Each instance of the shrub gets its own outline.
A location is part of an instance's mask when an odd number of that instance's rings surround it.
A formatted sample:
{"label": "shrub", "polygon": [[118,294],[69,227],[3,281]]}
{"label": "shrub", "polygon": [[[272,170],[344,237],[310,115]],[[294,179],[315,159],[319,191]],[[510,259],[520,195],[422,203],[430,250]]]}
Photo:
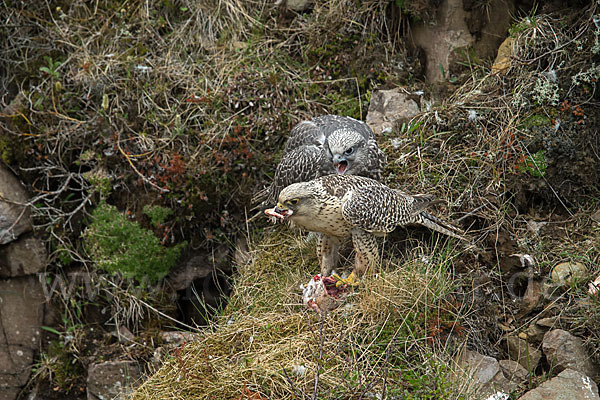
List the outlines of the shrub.
{"label": "shrub", "polygon": [[84,245],[97,267],[111,273],[120,273],[127,278],[134,278],[143,285],[147,283],[155,283],[164,277],[175,264],[180,254],[181,248],[185,246],[186,242],[181,243],[171,248],[167,248],[161,245],[158,238],[150,231],[143,228],[135,221],[130,221],[112,205],[101,202],[92,214],[92,220],[84,234]]}

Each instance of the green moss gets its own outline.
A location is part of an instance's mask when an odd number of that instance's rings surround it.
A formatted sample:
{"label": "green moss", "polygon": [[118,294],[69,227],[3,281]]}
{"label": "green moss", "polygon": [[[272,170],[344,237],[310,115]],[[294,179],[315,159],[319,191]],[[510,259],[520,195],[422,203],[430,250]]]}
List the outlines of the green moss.
{"label": "green moss", "polygon": [[522,125],[524,128],[539,127],[549,126],[552,125],[551,119],[548,116],[540,114],[533,114],[528,116],[522,121]]}
{"label": "green moss", "polygon": [[[22,136],[10,135],[11,134],[0,133],[0,160],[7,165],[17,165],[21,166],[26,165],[29,160],[26,155],[26,151],[28,149],[32,142],[24,140]],[[14,128],[19,132],[29,132],[29,127],[23,127],[22,118],[20,117],[13,117],[12,121]]]}
{"label": "green moss", "polygon": [[114,207],[102,201],[92,214],[91,223],[84,234],[84,245],[97,267],[111,273],[120,273],[127,278],[134,278],[143,285],[147,283],[155,283],[164,277],[175,264],[186,241],[170,248],[161,245],[158,238],[150,231],[142,228],[137,222],[131,221]]}
{"label": "green moss", "polygon": [[529,174],[534,177],[540,178],[544,176],[546,172],[547,166],[547,162],[544,151],[542,149],[536,153],[531,155],[526,156],[523,160],[518,163],[517,168],[518,171],[523,171]]}
{"label": "green moss", "polygon": [[0,157],[1,159],[5,164],[10,165],[13,159],[13,149],[11,144],[10,141],[2,137],[0,137]]}
{"label": "green moss", "polygon": [[143,210],[144,214],[148,216],[151,220],[151,224],[155,227],[157,227],[163,223],[169,216],[173,214],[173,210],[161,206],[155,205],[156,206],[144,205]]}

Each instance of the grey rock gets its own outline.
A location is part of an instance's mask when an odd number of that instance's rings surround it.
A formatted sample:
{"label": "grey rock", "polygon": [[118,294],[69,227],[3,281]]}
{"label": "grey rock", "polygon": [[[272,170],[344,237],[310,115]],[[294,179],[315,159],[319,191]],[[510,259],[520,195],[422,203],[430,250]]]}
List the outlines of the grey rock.
{"label": "grey rock", "polygon": [[19,395],[20,389],[16,388],[5,388],[2,386],[0,386],[0,392],[2,395],[2,399],[5,400],[12,400],[17,399],[18,395]]}
{"label": "grey rock", "polygon": [[529,391],[519,398],[519,400],[596,400],[600,399],[596,383],[590,378],[580,372],[569,369],[566,369],[557,376],[543,383],[535,389]]}
{"label": "grey rock", "polygon": [[40,337],[40,327],[43,319],[44,297],[37,277],[30,276],[5,280],[0,280],[0,332],[3,332],[0,336],[0,392],[19,390],[29,379],[35,352],[39,347]]}
{"label": "grey rock", "polygon": [[534,371],[538,364],[542,356],[542,352],[531,345],[526,341],[515,336],[510,336],[506,338],[506,344],[510,359],[517,362],[530,372]]}
{"label": "grey rock", "polygon": [[505,377],[509,380],[517,383],[521,383],[527,380],[528,376],[528,371],[522,366],[518,362],[510,360],[502,360],[498,361],[500,369]]}
{"label": "grey rock", "polygon": [[29,198],[28,194],[15,176],[0,163],[0,246],[9,243],[17,238],[21,234],[32,230],[32,223],[29,212],[25,207],[18,204],[23,204],[27,202]]}
{"label": "grey rock", "polygon": [[515,389],[516,385],[507,380],[500,368],[498,361],[492,357],[485,356],[475,351],[468,350],[464,350],[458,360],[458,364],[463,371],[467,372],[470,379],[476,390],[481,393],[492,394],[500,392],[505,393],[509,393]]}
{"label": "grey rock", "polygon": [[463,365],[472,370],[472,376],[479,384],[485,384],[489,382],[501,371],[497,360],[492,357],[486,356],[474,351],[466,350],[463,360]]}
{"label": "grey rock", "polygon": [[141,374],[137,361],[110,361],[91,364],[88,369],[87,386],[87,400],[102,400],[125,399],[140,382]]}
{"label": "grey rock", "polygon": [[35,274],[44,270],[47,259],[46,250],[42,241],[34,237],[26,237],[22,236],[12,243],[0,247],[0,278],[6,278],[29,275]]}
{"label": "grey rock", "polygon": [[548,361],[555,370],[560,372],[566,369],[571,369],[592,377],[598,376],[599,371],[598,367],[592,362],[588,353],[584,345],[583,340],[562,329],[554,329],[545,334],[542,344],[542,348]]}
{"label": "grey rock", "polygon": [[113,332],[112,331],[112,335],[116,337],[121,343],[125,343],[130,344],[135,340],[135,336],[126,326],[122,325],[120,327]]}
{"label": "grey rock", "polygon": [[366,121],[376,135],[391,131],[398,120],[409,120],[420,112],[419,107],[416,101],[411,99],[409,93],[399,88],[388,90],[375,90],[372,94]]}

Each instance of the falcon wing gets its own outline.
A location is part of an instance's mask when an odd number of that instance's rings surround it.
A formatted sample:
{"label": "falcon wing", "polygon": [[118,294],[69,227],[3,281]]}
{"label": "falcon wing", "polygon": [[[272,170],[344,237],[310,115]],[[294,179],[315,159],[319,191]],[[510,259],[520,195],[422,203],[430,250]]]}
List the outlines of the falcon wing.
{"label": "falcon wing", "polygon": [[434,200],[433,196],[423,195],[411,196],[397,190],[391,189],[383,185],[371,185],[354,189],[348,196],[342,207],[342,215],[349,222],[355,226],[369,232],[391,232],[397,226],[417,222],[416,217]]}
{"label": "falcon wing", "polygon": [[291,184],[299,182],[305,182],[334,172],[332,165],[327,159],[324,154],[323,149],[313,145],[298,147],[283,155],[278,165],[272,182],[270,186],[256,195],[253,200],[255,204],[261,202],[264,207],[276,203],[281,190]]}
{"label": "falcon wing", "polygon": [[326,137],[320,126],[312,121],[302,121],[295,126],[291,131],[284,149],[284,154],[301,147],[311,145],[322,146],[326,139]]}

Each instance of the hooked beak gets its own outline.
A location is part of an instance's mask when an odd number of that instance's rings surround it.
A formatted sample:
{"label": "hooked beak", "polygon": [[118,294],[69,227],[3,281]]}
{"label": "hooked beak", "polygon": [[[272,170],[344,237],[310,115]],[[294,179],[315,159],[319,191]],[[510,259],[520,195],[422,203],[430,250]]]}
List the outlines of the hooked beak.
{"label": "hooked beak", "polygon": [[346,171],[348,167],[348,161],[342,156],[338,154],[337,154],[333,156],[333,163],[337,173],[341,175],[343,175]]}
{"label": "hooked beak", "polygon": [[289,209],[279,202],[275,208],[265,210],[265,214],[271,217],[273,217],[279,220],[283,221],[290,217],[293,213],[293,211]]}

